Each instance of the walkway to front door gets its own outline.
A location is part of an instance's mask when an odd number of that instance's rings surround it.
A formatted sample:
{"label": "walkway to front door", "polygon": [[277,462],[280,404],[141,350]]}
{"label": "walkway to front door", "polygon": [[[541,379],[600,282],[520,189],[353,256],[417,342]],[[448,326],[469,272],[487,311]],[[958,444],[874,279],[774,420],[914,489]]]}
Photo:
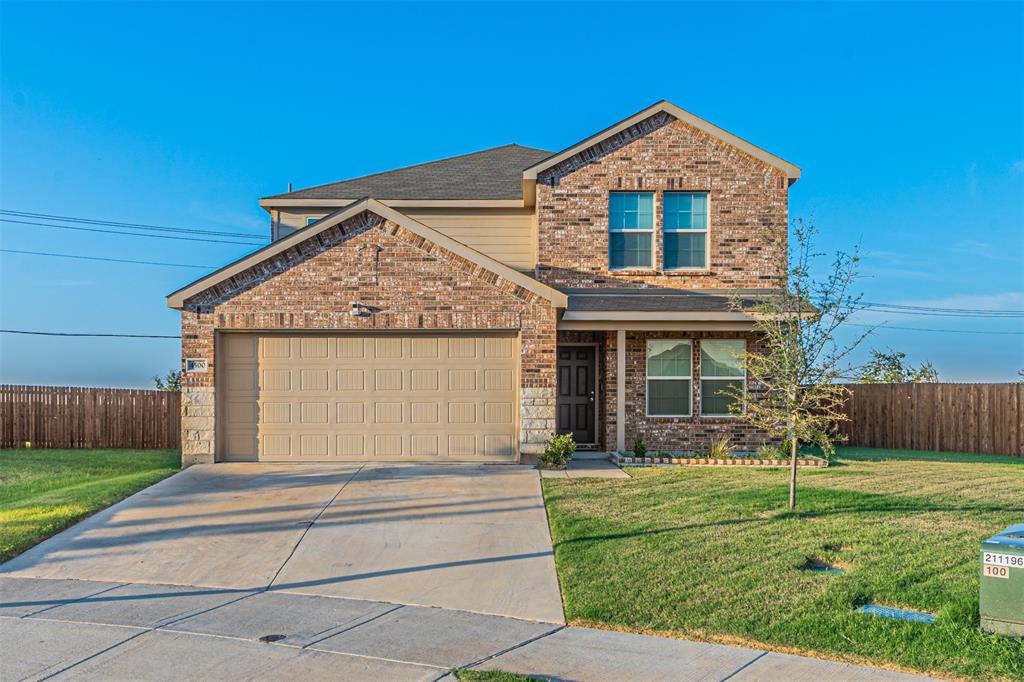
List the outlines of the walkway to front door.
{"label": "walkway to front door", "polygon": [[594,346],[559,346],[557,365],[557,434],[572,434],[577,444],[596,445],[596,354]]}

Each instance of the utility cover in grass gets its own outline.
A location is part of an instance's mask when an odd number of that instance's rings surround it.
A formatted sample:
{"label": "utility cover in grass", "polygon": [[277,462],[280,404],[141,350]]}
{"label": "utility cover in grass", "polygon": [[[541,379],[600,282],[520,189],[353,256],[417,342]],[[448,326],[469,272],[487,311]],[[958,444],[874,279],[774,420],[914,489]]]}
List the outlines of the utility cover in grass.
{"label": "utility cover in grass", "polygon": [[857,612],[897,620],[902,620],[921,623],[930,624],[934,623],[936,617],[932,614],[874,604],[867,604],[856,609]]}

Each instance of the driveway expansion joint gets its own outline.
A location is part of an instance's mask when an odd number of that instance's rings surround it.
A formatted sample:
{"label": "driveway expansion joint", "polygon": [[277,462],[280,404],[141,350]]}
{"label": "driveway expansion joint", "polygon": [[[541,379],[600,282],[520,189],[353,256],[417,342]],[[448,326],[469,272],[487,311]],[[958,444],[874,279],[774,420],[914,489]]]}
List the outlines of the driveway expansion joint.
{"label": "driveway expansion joint", "polygon": [[292,558],[309,531],[327,510],[343,492],[350,482],[354,480],[366,465],[362,464],[344,481],[337,491],[331,498],[317,513],[312,520],[299,522],[295,525],[306,525],[303,531],[287,556],[270,581],[263,590],[266,591],[271,588],[285,567]]}
{"label": "driveway expansion joint", "polygon": [[463,667],[469,669],[482,664],[503,655],[533,643],[567,628],[567,625],[559,625],[548,631],[522,641],[516,644],[482,658]]}

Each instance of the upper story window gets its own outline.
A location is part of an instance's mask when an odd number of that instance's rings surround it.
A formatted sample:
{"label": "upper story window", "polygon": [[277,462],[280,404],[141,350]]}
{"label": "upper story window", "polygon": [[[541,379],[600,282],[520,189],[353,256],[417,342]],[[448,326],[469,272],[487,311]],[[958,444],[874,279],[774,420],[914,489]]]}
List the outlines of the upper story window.
{"label": "upper story window", "polygon": [[663,213],[664,221],[664,269],[701,269],[707,267],[707,232],[708,226],[707,203],[707,194],[687,192],[665,192]]}
{"label": "upper story window", "polygon": [[731,416],[730,406],[738,402],[734,395],[735,391],[745,391],[745,383],[746,377],[742,357],[746,350],[745,340],[705,340],[700,342],[701,414],[705,416]]}
{"label": "upper story window", "polygon": [[609,269],[644,268],[653,267],[654,194],[639,192],[612,192],[609,196]]}

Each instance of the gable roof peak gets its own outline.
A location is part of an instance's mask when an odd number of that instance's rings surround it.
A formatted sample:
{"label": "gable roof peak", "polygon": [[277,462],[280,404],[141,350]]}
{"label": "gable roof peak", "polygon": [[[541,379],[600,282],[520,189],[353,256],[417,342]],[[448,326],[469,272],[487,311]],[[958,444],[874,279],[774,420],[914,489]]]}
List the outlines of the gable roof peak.
{"label": "gable roof peak", "polygon": [[791,184],[799,179],[801,171],[799,167],[691,113],[664,99],[656,102],[621,121],[569,147],[538,162],[523,172],[523,183],[536,181],[538,174],[587,149],[659,113],[665,113],[733,146],[747,154],[764,162],[784,172]]}

